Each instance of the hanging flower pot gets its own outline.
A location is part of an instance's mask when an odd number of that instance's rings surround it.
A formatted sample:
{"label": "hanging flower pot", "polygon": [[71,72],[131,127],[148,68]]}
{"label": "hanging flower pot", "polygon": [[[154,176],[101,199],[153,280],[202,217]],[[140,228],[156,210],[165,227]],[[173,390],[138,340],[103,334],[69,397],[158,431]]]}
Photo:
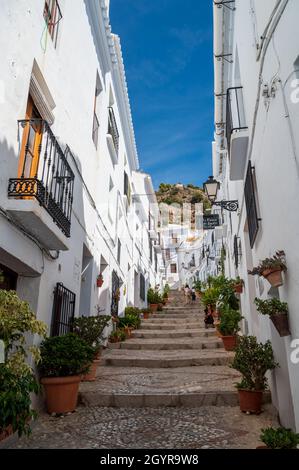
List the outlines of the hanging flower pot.
{"label": "hanging flower pot", "polygon": [[104,283],[103,276],[101,273],[97,276],[97,287],[102,287],[103,283]]}
{"label": "hanging flower pot", "polygon": [[282,337],[289,336],[290,334],[288,318],[288,314],[284,313],[278,313],[280,314],[271,315],[270,318],[279,334]]}
{"label": "hanging flower pot", "polygon": [[264,278],[266,278],[269,283],[270,283],[272,287],[279,287],[283,285],[282,273],[281,269],[272,270],[270,269],[266,269],[262,274]]}

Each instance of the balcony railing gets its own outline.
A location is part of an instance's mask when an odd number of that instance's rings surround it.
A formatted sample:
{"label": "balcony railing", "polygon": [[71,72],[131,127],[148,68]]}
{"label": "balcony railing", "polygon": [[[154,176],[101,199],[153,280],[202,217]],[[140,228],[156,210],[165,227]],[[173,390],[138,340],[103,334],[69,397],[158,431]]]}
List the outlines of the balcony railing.
{"label": "balcony railing", "polygon": [[231,137],[234,132],[248,129],[245,118],[242,87],[234,87],[227,90],[226,115],[226,133],[228,150],[230,151],[231,141]]}
{"label": "balcony railing", "polygon": [[118,153],[119,147],[119,134],[117,126],[113,108],[109,106],[108,111],[109,111],[108,118],[108,135],[109,133],[112,137],[112,138],[116,152],[117,153]]}
{"label": "balcony railing", "polygon": [[[9,179],[8,192],[8,197],[20,198],[25,199],[36,198],[40,205],[44,207],[65,235],[70,238],[71,215],[73,198],[74,179],[74,175],[70,166],[60,146],[46,121],[39,119],[17,121],[26,139],[24,150],[24,163],[21,176],[17,178],[13,178]],[[41,135],[41,141],[38,147],[38,155],[32,155],[31,146],[32,148],[32,130],[38,127]],[[36,170],[34,175],[29,171],[27,165],[31,158],[37,159]]]}

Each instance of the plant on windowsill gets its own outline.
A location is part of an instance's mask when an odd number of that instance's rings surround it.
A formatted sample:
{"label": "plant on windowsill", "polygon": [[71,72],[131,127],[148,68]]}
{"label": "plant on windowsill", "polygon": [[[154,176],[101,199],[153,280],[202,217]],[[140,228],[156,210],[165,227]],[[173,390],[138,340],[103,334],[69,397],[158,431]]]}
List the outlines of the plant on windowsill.
{"label": "plant on windowsill", "polygon": [[276,428],[270,427],[262,429],[260,437],[261,441],[266,445],[264,446],[260,446],[257,448],[278,449],[296,449],[299,444],[299,434],[296,433],[289,429],[282,427]]}
{"label": "plant on windowsill", "polygon": [[281,337],[289,336],[290,334],[288,318],[288,305],[286,302],[282,302],[278,299],[275,298],[264,300],[256,298],[254,301],[257,307],[258,312],[263,315],[269,315],[271,320],[275,327]]}
{"label": "plant on windowsill", "polygon": [[258,266],[253,268],[253,269],[248,271],[248,274],[253,275],[257,275],[262,276],[267,279],[270,284],[274,287],[279,287],[283,285],[282,272],[286,272],[287,268],[285,260],[285,254],[282,250],[277,252],[273,257],[264,259]]}
{"label": "plant on windowsill", "polygon": [[73,332],[87,343],[94,351],[94,357],[92,362],[90,366],[90,371],[82,377],[82,381],[95,381],[97,368],[100,362],[100,355],[102,347],[103,342],[106,338],[104,337],[103,332],[106,327],[111,322],[111,317],[106,315],[99,315],[95,316],[84,316],[73,319]]}
{"label": "plant on windowsill", "polygon": [[279,366],[274,357],[272,346],[270,340],[264,344],[258,342],[256,336],[240,336],[235,351],[235,356],[233,361],[231,367],[237,370],[242,374],[242,378],[241,382],[237,384],[240,406],[241,411],[251,413],[259,414],[261,411],[263,392],[267,389],[268,383],[265,375],[267,371]]}
{"label": "plant on windowsill", "polygon": [[38,335],[42,337],[46,335],[47,327],[43,322],[36,319],[36,315],[31,309],[28,303],[20,299],[17,294],[13,291],[0,290],[0,339],[3,343],[4,347],[4,363],[0,364],[0,441],[4,439],[14,432],[18,432],[19,437],[23,434],[28,435],[31,433],[30,424],[31,420],[36,418],[37,414],[31,407],[31,393],[39,393],[40,389],[32,367],[28,364],[38,363],[40,356],[40,351],[38,347],[32,345],[27,340],[34,335]]}
{"label": "plant on windowsill", "polygon": [[83,375],[87,373],[94,358],[95,353],[94,348],[90,346],[82,339],[74,333],[69,333],[63,336],[45,338],[40,347],[41,355],[41,361],[39,364],[39,369],[41,376],[41,382],[45,390],[47,409],[48,413],[65,413],[74,411],[77,404],[79,384]]}
{"label": "plant on windowsill", "polygon": [[220,331],[225,350],[228,351],[233,351],[237,344],[237,334],[239,330],[239,323],[243,318],[238,310],[234,310],[229,307],[228,305],[221,309],[220,321],[219,330]]}

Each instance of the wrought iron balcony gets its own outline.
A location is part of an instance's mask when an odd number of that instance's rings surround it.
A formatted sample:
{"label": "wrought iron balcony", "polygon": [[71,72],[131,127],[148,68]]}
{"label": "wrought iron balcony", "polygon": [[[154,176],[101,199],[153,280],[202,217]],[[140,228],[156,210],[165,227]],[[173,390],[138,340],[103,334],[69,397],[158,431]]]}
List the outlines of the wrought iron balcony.
{"label": "wrought iron balcony", "polygon": [[228,149],[230,152],[232,134],[235,132],[248,129],[245,118],[243,98],[243,87],[234,87],[227,90],[226,116],[226,133]]}
{"label": "wrought iron balcony", "polygon": [[12,198],[27,199],[35,198],[41,206],[45,208],[57,225],[66,236],[70,238],[71,215],[73,198],[74,178],[73,172],[60,146],[46,121],[39,119],[32,119],[18,121],[19,127],[22,131],[21,139],[22,143],[21,154],[24,153],[22,160],[21,176],[17,178],[10,178],[8,188],[8,196]]}
{"label": "wrought iron balcony", "polygon": [[118,153],[119,147],[119,134],[117,126],[113,108],[109,106],[108,111],[109,111],[108,118],[108,135],[109,133],[112,137],[113,142],[116,152],[117,153]]}

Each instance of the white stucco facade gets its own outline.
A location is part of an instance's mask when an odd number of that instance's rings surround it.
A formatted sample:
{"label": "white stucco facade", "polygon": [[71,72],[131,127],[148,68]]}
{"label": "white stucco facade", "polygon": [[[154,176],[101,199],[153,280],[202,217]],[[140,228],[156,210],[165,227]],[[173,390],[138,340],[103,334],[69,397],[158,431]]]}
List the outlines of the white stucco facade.
{"label": "white stucco facade", "polygon": [[[294,340],[299,338],[298,300],[299,278],[299,258],[298,251],[299,229],[298,213],[299,197],[298,185],[299,181],[299,105],[298,94],[299,47],[298,30],[299,3],[295,0],[236,0],[230,7],[214,7],[214,45],[215,63],[215,140],[213,147],[213,164],[214,176],[222,183],[223,199],[238,200],[239,212],[225,214],[227,228],[226,247],[226,276],[233,277],[239,276],[244,279],[245,285],[241,299],[242,314],[245,318],[244,333],[256,335],[260,341],[271,340],[275,356],[280,365],[271,375],[270,380],[273,403],[277,409],[283,426],[299,430],[299,364],[291,360],[291,354],[294,350]],[[275,297],[288,303],[291,336],[281,338],[269,319],[258,314],[253,301],[255,297],[264,299]],[[287,271],[284,276],[284,285],[274,290],[265,279],[248,275],[247,271],[258,265],[260,260],[273,255],[278,250],[284,250],[286,254]],[[257,213],[253,221],[248,202],[253,192]],[[253,191],[248,191],[249,171],[253,182]]]}
{"label": "white stucco facade", "polygon": [[[142,217],[136,213],[134,191],[142,192],[139,186],[145,185],[149,200],[155,198],[150,176],[138,173],[139,166],[119,36],[112,34],[109,22],[109,1],[59,0],[61,13],[57,41],[52,39],[45,21],[43,0],[2,0],[0,8],[1,23],[0,44],[2,55],[0,77],[1,91],[0,96],[0,265],[7,275],[16,276],[16,289],[21,298],[28,300],[40,319],[47,323],[50,332],[53,316],[54,291],[59,282],[75,296],[75,315],[90,315],[98,313],[110,314],[112,301],[112,277],[117,275],[120,292],[117,314],[122,315],[126,305],[144,305],[147,300],[140,300],[140,282],[135,279],[142,272],[145,277],[145,286],[162,283],[159,268],[162,254],[157,254],[157,269],[147,249],[139,253],[136,247],[136,219]],[[48,210],[33,197],[8,197],[9,179],[21,177],[18,169],[25,125],[18,125],[18,120],[25,119],[29,93],[42,119],[48,123],[58,145],[74,175],[71,213],[70,236],[66,236]],[[148,199],[141,197],[140,205],[144,213],[148,214]],[[148,215],[142,224],[144,238],[149,231]],[[115,135],[110,130],[111,108],[115,119]],[[53,171],[53,180],[68,178]],[[100,273],[103,277],[103,286],[97,287],[97,278]],[[96,114],[98,122],[96,139],[93,129]],[[118,131],[118,145],[112,140]],[[42,156],[46,144],[43,133]]]}

